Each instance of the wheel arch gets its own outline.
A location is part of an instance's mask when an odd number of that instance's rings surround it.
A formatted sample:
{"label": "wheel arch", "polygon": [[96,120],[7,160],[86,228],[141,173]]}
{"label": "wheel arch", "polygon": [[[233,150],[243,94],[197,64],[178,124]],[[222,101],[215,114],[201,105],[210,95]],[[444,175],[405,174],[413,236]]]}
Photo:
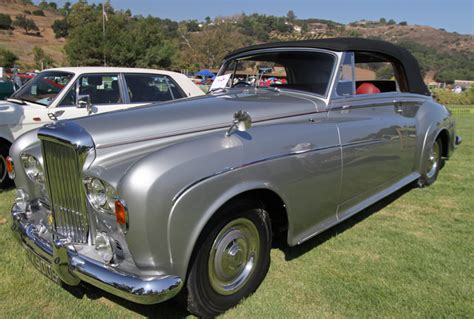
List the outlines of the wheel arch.
{"label": "wheel arch", "polygon": [[287,208],[284,198],[280,195],[278,191],[266,183],[253,183],[235,185],[232,188],[222,191],[220,196],[209,205],[206,205],[207,210],[201,214],[199,220],[188,226],[190,231],[186,244],[174,245],[174,239],[169,235],[173,234],[171,224],[177,225],[176,221],[172,222],[173,217],[177,212],[173,209],[168,226],[168,241],[170,249],[169,253],[172,259],[178,273],[183,279],[187,277],[189,269],[203,236],[205,236],[206,226],[213,222],[221,208],[235,201],[245,199],[255,200],[261,204],[262,208],[266,209],[270,217],[272,232],[279,237],[287,239],[287,229],[289,224]]}
{"label": "wheel arch", "polygon": [[0,135],[0,145],[5,145],[10,146],[12,145],[12,141],[9,140],[5,138]]}
{"label": "wheel arch", "polygon": [[442,143],[442,156],[444,157],[448,157],[449,151],[449,143],[450,139],[449,132],[447,129],[443,128],[438,133],[435,139],[435,141],[439,138],[441,139]]}
{"label": "wheel arch", "polygon": [[419,159],[418,167],[420,174],[424,169],[425,159],[430,148],[428,147],[432,144],[440,137],[442,141],[442,157],[449,157],[449,148],[450,134],[448,129],[444,127],[440,127],[433,125],[426,131],[424,137],[424,141],[423,141],[421,153]]}

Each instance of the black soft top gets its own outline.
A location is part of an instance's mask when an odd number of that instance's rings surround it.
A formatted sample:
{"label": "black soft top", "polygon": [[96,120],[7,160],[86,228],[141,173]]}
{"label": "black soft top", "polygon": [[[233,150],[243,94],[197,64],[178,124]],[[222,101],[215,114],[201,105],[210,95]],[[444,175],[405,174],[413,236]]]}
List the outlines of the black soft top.
{"label": "black soft top", "polygon": [[356,54],[365,52],[379,54],[396,63],[402,69],[405,80],[408,87],[405,89],[409,92],[426,95],[431,95],[425,84],[421,75],[419,64],[413,55],[409,51],[405,49],[385,41],[359,38],[329,38],[327,39],[307,40],[269,43],[251,46],[239,49],[228,54],[225,59],[250,51],[261,49],[268,49],[285,47],[306,48],[314,48],[325,49],[333,51],[354,51]]}

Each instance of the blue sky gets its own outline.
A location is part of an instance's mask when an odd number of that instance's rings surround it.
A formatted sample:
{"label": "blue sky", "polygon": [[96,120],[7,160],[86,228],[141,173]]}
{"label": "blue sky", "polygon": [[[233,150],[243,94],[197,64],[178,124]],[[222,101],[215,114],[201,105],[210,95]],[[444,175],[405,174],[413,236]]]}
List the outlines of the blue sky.
{"label": "blue sky", "polygon": [[[255,12],[270,15],[285,15],[291,8],[299,18],[313,18],[328,19],[344,23],[362,19],[377,20],[382,17],[398,21],[406,21],[411,24],[426,25],[466,34],[474,34],[474,0],[153,0],[111,0],[113,7],[121,9],[131,9],[133,14],[151,15],[176,20],[195,19],[202,20],[207,16],[213,17],[221,15],[230,15],[244,12],[248,14]],[[66,1],[60,0],[56,2],[61,5]],[[99,4],[101,1],[88,0]]]}

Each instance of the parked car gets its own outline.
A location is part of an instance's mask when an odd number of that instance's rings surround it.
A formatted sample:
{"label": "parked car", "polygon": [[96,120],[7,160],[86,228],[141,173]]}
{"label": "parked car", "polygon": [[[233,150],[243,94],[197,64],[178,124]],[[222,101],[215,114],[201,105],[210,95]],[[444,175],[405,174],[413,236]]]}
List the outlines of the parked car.
{"label": "parked car", "polygon": [[[14,234],[40,271],[54,281],[75,285],[84,281],[120,297],[142,304],[159,303],[182,292],[192,313],[207,317],[223,312],[256,290],[268,271],[273,237],[284,236],[289,246],[298,245],[412,182],[425,186],[435,182],[444,159],[448,159],[461,140],[456,134],[454,121],[446,107],[435,102],[423,82],[417,62],[408,51],[385,42],[363,39],[327,39],[297,42],[273,43],[241,49],[227,56],[210,94],[203,97],[56,123],[28,133],[16,141],[10,152],[9,171],[15,178],[17,193],[12,213]],[[233,82],[236,70],[259,65],[285,67],[285,82],[273,87],[255,87],[244,81]],[[387,64],[393,67],[395,78],[358,81],[357,74],[374,74],[356,71],[370,63]]]}
{"label": "parked car", "polygon": [[[11,143],[22,134],[30,130],[52,122],[57,119],[68,119],[139,106],[151,103],[202,95],[205,94],[184,75],[178,73],[159,70],[124,68],[92,67],[80,67],[76,68],[62,68],[45,70],[31,80],[15,93],[5,102],[0,102],[0,189],[9,186],[12,182],[6,177],[5,160]],[[83,107],[89,103],[89,108]]]}

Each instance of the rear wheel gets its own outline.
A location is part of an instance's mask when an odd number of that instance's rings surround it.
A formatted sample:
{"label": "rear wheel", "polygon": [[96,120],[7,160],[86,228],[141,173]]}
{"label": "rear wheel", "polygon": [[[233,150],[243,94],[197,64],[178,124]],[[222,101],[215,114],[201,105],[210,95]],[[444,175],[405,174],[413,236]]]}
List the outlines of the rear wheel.
{"label": "rear wheel", "polygon": [[437,177],[442,166],[442,141],[439,137],[431,147],[429,151],[428,155],[425,161],[425,165],[424,170],[421,175],[418,181],[418,185],[421,187],[428,186],[432,184],[436,181]]}
{"label": "rear wheel", "polygon": [[8,156],[9,151],[9,147],[4,144],[0,144],[0,189],[5,189],[10,187],[13,185],[13,181],[8,177],[7,167],[6,164],[6,160]]}
{"label": "rear wheel", "polygon": [[189,311],[203,317],[213,317],[238,304],[240,300],[248,296],[255,291],[263,280],[269,268],[271,243],[271,228],[268,213],[256,203],[252,201],[243,200],[226,206],[218,212],[215,219],[209,223],[204,232],[190,270],[186,286],[187,290],[187,302]]}

